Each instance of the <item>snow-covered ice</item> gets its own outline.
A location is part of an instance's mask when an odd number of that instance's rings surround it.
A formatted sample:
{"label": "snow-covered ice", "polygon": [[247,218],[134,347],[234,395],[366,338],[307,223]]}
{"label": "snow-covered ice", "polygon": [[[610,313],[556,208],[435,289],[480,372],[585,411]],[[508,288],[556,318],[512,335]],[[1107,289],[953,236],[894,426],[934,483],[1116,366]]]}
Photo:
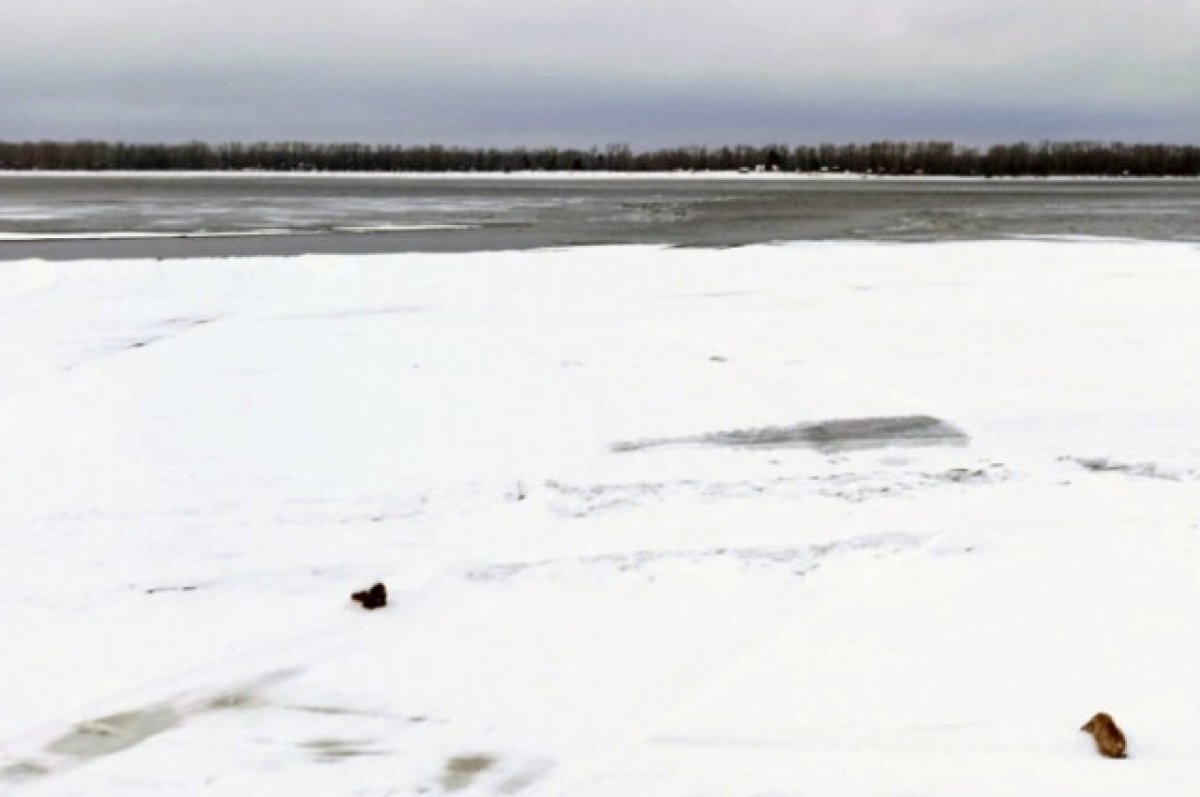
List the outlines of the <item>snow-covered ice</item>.
{"label": "snow-covered ice", "polygon": [[[34,795],[293,794],[336,795],[1180,795],[1200,779],[1200,316],[1200,248],[1184,244],[1015,241],[905,245],[815,243],[720,250],[608,247],[533,252],[175,261],[18,262],[0,268],[0,662],[0,791]],[[1112,713],[1129,738],[1129,760],[1103,760],[1078,727],[1100,709]],[[366,613],[348,597],[378,580],[389,585],[390,606]]]}

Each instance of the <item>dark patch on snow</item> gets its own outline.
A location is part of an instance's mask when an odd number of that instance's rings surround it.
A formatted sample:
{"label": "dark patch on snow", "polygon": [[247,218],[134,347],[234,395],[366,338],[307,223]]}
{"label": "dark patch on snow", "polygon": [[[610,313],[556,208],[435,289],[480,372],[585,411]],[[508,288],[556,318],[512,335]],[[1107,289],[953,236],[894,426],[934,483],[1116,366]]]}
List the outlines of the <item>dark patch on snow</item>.
{"label": "dark patch on snow", "polygon": [[136,746],[153,737],[181,726],[189,718],[207,711],[258,707],[266,703],[258,698],[259,691],[281,680],[295,676],[299,671],[294,668],[269,672],[215,694],[204,700],[198,700],[193,696],[173,703],[162,702],[79,722],[64,734],[49,742],[33,760],[19,761],[0,770],[0,780],[20,780],[47,775],[102,757],[119,753]]}
{"label": "dark patch on snow", "polygon": [[253,691],[245,690],[236,690],[218,695],[207,702],[203,708],[220,711],[229,710],[238,710],[262,707],[267,703]]}
{"label": "dark patch on snow", "polygon": [[458,791],[468,788],[478,776],[492,767],[497,763],[497,759],[492,756],[484,754],[470,754],[450,758],[446,763],[441,780],[441,784],[444,790],[449,792]]}
{"label": "dark patch on snow", "polygon": [[197,585],[184,585],[182,586],[169,586],[149,588],[145,590],[145,594],[150,595],[172,592],[190,592],[198,590],[200,587]]}
{"label": "dark patch on snow", "polygon": [[379,756],[387,755],[386,751],[370,746],[372,740],[355,739],[321,738],[303,742],[300,746],[309,751],[318,762],[325,763],[337,763],[351,758]]}
{"label": "dark patch on snow", "polygon": [[1109,473],[1120,473],[1133,476],[1173,481],[1182,481],[1186,478],[1195,476],[1194,472],[1171,469],[1153,462],[1145,462],[1129,463],[1113,460],[1106,457],[1081,457],[1063,456],[1058,460],[1072,462],[1092,472]]}
{"label": "dark patch on snow", "polygon": [[178,327],[196,327],[206,325],[215,321],[215,318],[205,317],[178,317],[167,319],[163,322],[167,325]]}
{"label": "dark patch on snow", "polygon": [[301,712],[332,716],[353,715],[374,716],[374,714],[370,714],[343,707],[337,706],[305,705],[286,705],[282,708]]}
{"label": "dark patch on snow", "polygon": [[367,590],[356,592],[352,594],[351,599],[361,604],[364,609],[373,610],[387,606],[387,593],[386,586],[382,583],[377,583]]}
{"label": "dark patch on snow", "polygon": [[20,761],[0,769],[0,781],[21,782],[30,780],[50,774],[51,770],[34,762],[26,761]]}
{"label": "dark patch on snow", "polygon": [[170,705],[153,705],[137,710],[115,714],[80,723],[69,733],[50,743],[46,748],[50,752],[79,759],[90,759],[117,753],[133,747],[154,736],[177,727],[182,719],[181,715]]}
{"label": "dark patch on snow", "polygon": [[804,447],[830,452],[897,446],[966,445],[970,438],[959,429],[944,421],[930,416],[887,416],[874,418],[838,419],[800,423],[789,426],[773,426],[723,431],[679,437],[653,438],[615,443],[612,447],[613,452],[632,452],[659,447],[679,445],[710,445],[747,448]]}
{"label": "dark patch on snow", "polygon": [[943,477],[947,482],[962,483],[966,483],[988,479],[988,473],[983,469],[957,468],[953,468],[943,472]]}

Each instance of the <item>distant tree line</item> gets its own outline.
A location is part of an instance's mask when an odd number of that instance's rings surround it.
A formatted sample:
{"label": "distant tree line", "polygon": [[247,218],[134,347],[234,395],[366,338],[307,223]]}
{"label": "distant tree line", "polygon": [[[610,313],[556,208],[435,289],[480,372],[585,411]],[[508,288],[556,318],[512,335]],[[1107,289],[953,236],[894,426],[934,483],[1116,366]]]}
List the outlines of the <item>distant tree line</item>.
{"label": "distant tree line", "polygon": [[894,175],[1016,176],[1088,175],[1093,176],[1200,176],[1200,146],[1082,142],[1017,143],[976,149],[939,141],[905,142],[884,141],[861,144],[779,145],[663,148],[637,152],[623,144],[602,148],[488,148],[376,145],[349,143],[320,144],[300,142],[151,144],[92,141],[0,142],[0,170],[121,170],[304,171],[395,172],[616,171],[620,172],[764,170],[798,172],[847,172]]}

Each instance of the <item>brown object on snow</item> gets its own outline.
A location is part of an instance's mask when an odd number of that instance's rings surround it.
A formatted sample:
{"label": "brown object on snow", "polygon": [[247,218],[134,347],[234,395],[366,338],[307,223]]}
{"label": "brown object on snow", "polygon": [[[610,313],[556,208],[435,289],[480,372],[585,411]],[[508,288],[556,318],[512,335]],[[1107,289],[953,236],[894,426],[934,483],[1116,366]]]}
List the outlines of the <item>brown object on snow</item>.
{"label": "brown object on snow", "polygon": [[384,583],[376,583],[370,589],[353,593],[351,597],[354,601],[358,602],[366,609],[371,610],[383,607],[387,605],[387,592]]}
{"label": "brown object on snow", "polygon": [[1094,736],[1098,751],[1102,756],[1113,758],[1126,758],[1126,741],[1124,735],[1109,714],[1100,712],[1079,729]]}

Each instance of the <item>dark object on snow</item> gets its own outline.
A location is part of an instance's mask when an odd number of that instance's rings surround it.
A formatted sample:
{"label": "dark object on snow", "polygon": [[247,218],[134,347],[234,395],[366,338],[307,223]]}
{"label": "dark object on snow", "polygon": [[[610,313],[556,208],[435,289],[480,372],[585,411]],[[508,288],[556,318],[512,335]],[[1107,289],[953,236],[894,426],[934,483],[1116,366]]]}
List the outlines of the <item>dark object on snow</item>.
{"label": "dark object on snow", "polygon": [[370,589],[353,593],[352,596],[353,600],[360,603],[365,609],[371,610],[383,607],[387,605],[387,592],[384,583],[376,583]]}
{"label": "dark object on snow", "polygon": [[145,590],[145,594],[150,595],[168,592],[189,592],[197,590],[199,587],[196,585],[185,585],[183,586],[169,586],[149,588]]}
{"label": "dark object on snow", "polygon": [[781,426],[741,429],[670,438],[656,438],[619,442],[611,446],[613,452],[632,452],[658,447],[682,445],[714,445],[744,448],[784,448],[795,447],[812,448],[829,453],[849,450],[879,448],[893,446],[966,445],[969,441],[968,436],[952,424],[930,416],[885,416],[864,418],[835,419]]}
{"label": "dark object on snow", "polygon": [[1113,758],[1126,758],[1126,741],[1122,732],[1115,723],[1111,716],[1102,712],[1097,714],[1079,729],[1094,736],[1098,751],[1102,756]]}

